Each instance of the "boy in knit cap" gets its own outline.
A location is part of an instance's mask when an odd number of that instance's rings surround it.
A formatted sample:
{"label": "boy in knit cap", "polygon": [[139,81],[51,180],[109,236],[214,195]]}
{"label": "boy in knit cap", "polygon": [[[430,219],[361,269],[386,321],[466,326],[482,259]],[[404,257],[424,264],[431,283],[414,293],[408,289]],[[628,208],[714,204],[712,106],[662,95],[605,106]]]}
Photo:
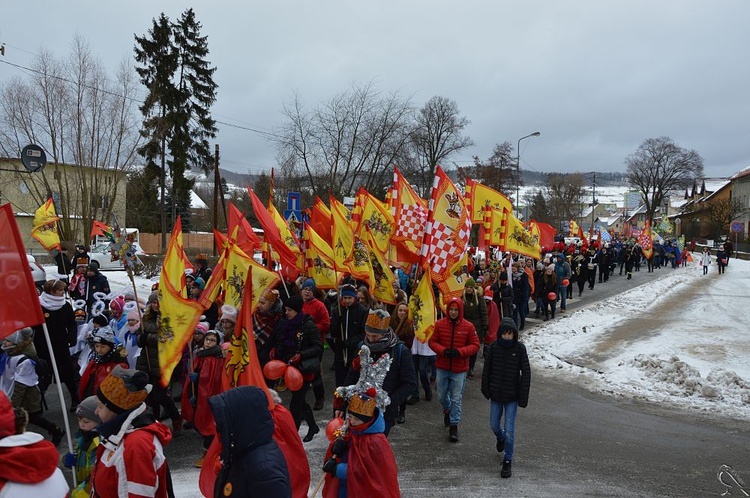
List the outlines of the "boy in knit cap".
{"label": "boy in knit cap", "polygon": [[96,412],[98,402],[96,396],[89,396],[80,403],[76,409],[79,429],[76,435],[75,453],[67,453],[63,458],[64,467],[75,469],[75,477],[78,484],[71,492],[70,498],[82,498],[89,497],[91,492],[90,479],[92,470],[96,461],[96,453],[100,440],[96,427],[102,423]]}
{"label": "boy in knit cap", "polygon": [[91,475],[91,496],[95,498],[114,496],[151,496],[157,498],[166,498],[171,480],[163,448],[172,440],[169,428],[146,414],[146,399],[152,387],[148,382],[149,376],[144,372],[127,369],[117,366],[101,384],[97,393],[98,402],[96,413],[102,422],[98,429],[102,440],[97,452],[97,460]]}
{"label": "boy in knit cap", "polygon": [[129,364],[120,354],[121,350],[112,330],[108,325],[94,330],[91,339],[93,343],[93,352],[89,361],[81,377],[79,388],[79,399],[83,399],[96,393],[101,383],[118,364],[124,368],[128,368]]}
{"label": "boy in knit cap", "polygon": [[363,339],[365,323],[368,317],[369,310],[357,301],[357,288],[348,282],[339,289],[339,302],[332,308],[330,332],[332,340],[334,356],[335,382],[336,386],[344,385],[353,360],[357,357],[359,346]]}

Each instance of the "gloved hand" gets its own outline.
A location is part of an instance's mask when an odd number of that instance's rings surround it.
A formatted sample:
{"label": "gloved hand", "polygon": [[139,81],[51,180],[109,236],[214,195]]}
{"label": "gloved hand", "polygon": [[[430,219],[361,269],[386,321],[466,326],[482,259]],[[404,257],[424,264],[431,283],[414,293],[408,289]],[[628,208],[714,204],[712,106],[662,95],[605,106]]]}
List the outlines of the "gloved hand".
{"label": "gloved hand", "polygon": [[198,373],[196,372],[190,372],[188,375],[190,382],[197,382],[198,380]]}
{"label": "gloved hand", "polygon": [[269,352],[269,355],[270,359],[275,359],[275,356],[276,352],[275,348],[271,348]]}
{"label": "gloved hand", "polygon": [[195,408],[197,405],[197,399],[194,395],[193,397],[190,397],[189,401],[192,407]]}
{"label": "gloved hand", "polygon": [[77,460],[76,455],[72,453],[69,452],[64,455],[63,459],[63,463],[64,467],[68,468],[72,468],[76,466]]}
{"label": "gloved hand", "polygon": [[331,450],[334,455],[341,457],[345,454],[348,448],[348,443],[340,438],[335,440],[332,446]]}
{"label": "gloved hand", "polygon": [[359,355],[352,360],[352,369],[355,371],[359,372],[361,369],[361,361]]}
{"label": "gloved hand", "polygon": [[444,353],[444,355],[448,358],[452,358],[459,357],[460,355],[459,351],[456,349],[446,349]]}
{"label": "gloved hand", "polygon": [[322,470],[327,473],[333,474],[334,476],[336,472],[336,468],[338,464],[335,458],[330,458],[325,462],[323,467]]}
{"label": "gloved hand", "polygon": [[295,365],[301,362],[301,354],[297,353],[290,358],[288,362],[291,365]]}

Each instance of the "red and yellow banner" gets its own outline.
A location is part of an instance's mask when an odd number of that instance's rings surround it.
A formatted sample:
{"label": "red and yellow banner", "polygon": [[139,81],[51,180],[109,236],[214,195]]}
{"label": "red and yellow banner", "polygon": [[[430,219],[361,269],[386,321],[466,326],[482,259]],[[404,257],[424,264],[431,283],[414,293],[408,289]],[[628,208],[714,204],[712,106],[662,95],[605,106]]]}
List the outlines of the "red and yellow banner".
{"label": "red and yellow banner", "polygon": [[59,218],[56,214],[53,201],[50,197],[45,204],[39,207],[35,213],[31,235],[35,239],[47,250],[60,249],[60,240],[57,228],[57,223]]}

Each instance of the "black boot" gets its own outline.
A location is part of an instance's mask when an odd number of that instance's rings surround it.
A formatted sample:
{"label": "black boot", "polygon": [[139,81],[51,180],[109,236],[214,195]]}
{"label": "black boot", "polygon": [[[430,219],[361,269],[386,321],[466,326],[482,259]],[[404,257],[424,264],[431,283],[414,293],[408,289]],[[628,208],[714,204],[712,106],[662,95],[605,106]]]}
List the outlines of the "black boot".
{"label": "black boot", "polygon": [[501,478],[510,478],[512,474],[511,465],[512,465],[510,460],[505,460],[503,463],[501,473]]}
{"label": "black boot", "polygon": [[448,410],[444,410],[444,426],[446,427],[450,426],[450,411]]}
{"label": "black boot", "polygon": [[450,442],[458,442],[459,440],[458,433],[458,429],[457,425],[450,424],[449,429],[449,438]]}
{"label": "black boot", "polygon": [[303,439],[303,442],[310,442],[314,437],[320,430],[320,429],[316,422],[312,411],[308,405],[306,408],[305,419],[307,423],[308,427],[308,431],[306,435]]}
{"label": "black boot", "polygon": [[51,432],[50,430],[50,435],[52,439],[52,444],[53,442],[54,446],[58,446],[62,440],[65,434],[65,430],[57,426],[55,426],[55,427]]}

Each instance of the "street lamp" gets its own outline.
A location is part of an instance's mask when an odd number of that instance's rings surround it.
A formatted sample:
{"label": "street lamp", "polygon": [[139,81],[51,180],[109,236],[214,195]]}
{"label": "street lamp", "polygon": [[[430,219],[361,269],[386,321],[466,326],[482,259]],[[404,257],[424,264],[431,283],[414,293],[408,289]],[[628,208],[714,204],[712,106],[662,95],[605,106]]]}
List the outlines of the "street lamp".
{"label": "street lamp", "polygon": [[532,137],[536,137],[540,136],[540,132],[537,131],[522,137],[517,141],[517,164],[518,180],[517,185],[516,208],[516,217],[519,218],[519,206],[520,184],[521,179],[520,168],[520,144],[522,140]]}

